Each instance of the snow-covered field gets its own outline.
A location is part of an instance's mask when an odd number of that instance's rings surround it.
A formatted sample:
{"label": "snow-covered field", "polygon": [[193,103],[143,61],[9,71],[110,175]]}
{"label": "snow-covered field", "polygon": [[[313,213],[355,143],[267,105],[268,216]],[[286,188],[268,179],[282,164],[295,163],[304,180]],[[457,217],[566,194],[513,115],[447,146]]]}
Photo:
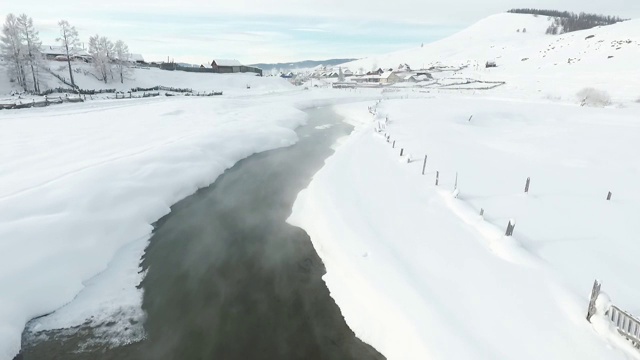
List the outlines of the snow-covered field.
{"label": "snow-covered field", "polygon": [[[336,108],[351,120],[363,124],[327,163],[297,200],[290,222],[306,230],[327,267],[326,283],[355,333],[390,359],[605,359],[640,358],[640,353],[607,329],[598,328],[599,334],[585,319],[589,293],[594,279],[599,278],[616,304],[633,313],[640,314],[640,288],[636,279],[640,269],[639,217],[640,213],[640,166],[636,158],[640,136],[640,105],[625,109],[593,109],[553,103],[484,99],[442,95],[432,99],[382,101],[375,119],[366,110],[371,103],[346,105]],[[396,148],[374,129],[388,117],[387,131]],[[509,219],[517,220],[514,237],[503,236]],[[527,176],[532,179],[529,195],[523,192]],[[452,196],[457,171],[459,196]],[[428,157],[425,176],[421,174],[425,153]],[[440,175],[440,185],[435,187],[436,170]],[[607,191],[613,191],[612,201],[606,201]]]}
{"label": "snow-covered field", "polygon": [[[250,73],[231,74],[199,73],[161,70],[157,68],[131,68],[123,84],[118,81],[110,81],[107,85],[90,74],[93,70],[90,64],[76,62],[72,64],[75,69],[80,69],[81,73],[74,73],[75,82],[80,88],[89,90],[110,89],[115,89],[119,91],[126,91],[134,87],[148,88],[158,86],[181,88],[189,88],[195,91],[223,91],[229,95],[238,95],[259,94],[269,92],[286,91],[295,89],[290,83],[280,77],[260,77]],[[57,61],[44,61],[43,65],[69,82],[69,73],[66,63]],[[61,81],[45,71],[41,71],[41,90],[60,87],[67,88]],[[6,77],[6,70],[0,61],[0,95],[8,94],[13,90],[20,90],[10,83]]]}

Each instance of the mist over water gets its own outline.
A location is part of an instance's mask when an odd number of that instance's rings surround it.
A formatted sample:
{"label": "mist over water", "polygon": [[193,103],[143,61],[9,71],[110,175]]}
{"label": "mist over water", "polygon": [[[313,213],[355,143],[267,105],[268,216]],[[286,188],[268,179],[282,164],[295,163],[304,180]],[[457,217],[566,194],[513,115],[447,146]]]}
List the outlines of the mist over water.
{"label": "mist over water", "polygon": [[111,349],[90,347],[83,352],[77,352],[79,344],[91,336],[90,332],[61,341],[47,341],[26,346],[23,350],[23,359],[50,359],[52,354],[61,354],[58,358],[73,359],[105,358],[120,359],[383,359],[372,347],[361,342],[346,325],[340,312],[321,278],[325,270],[306,233],[286,223],[297,194],[308,185],[313,175],[333,151],[330,146],[340,137],[346,135],[352,130],[327,108],[309,110],[309,123],[298,130],[300,141],[293,146],[254,155],[240,162],[226,172],[212,185],[173,206],[171,213],[159,221],[142,262],[147,274],[143,282],[147,340],[127,346]]}

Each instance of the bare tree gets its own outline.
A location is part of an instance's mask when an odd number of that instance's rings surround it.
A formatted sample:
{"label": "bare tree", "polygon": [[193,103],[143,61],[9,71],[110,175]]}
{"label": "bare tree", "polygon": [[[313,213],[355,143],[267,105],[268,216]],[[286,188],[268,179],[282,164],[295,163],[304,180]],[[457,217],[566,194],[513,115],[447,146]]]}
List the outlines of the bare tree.
{"label": "bare tree", "polygon": [[60,37],[55,40],[60,43],[64,48],[69,70],[70,79],[72,87],[77,87],[74,80],[72,68],[71,61],[72,56],[75,55],[75,50],[79,45],[79,41],[78,32],[75,27],[70,25],[68,21],[64,20],[60,20],[58,24],[60,28]]}
{"label": "bare tree", "polygon": [[24,42],[25,46],[25,53],[26,61],[31,71],[33,82],[33,89],[35,93],[39,93],[40,91],[39,87],[38,74],[37,70],[41,56],[40,47],[41,49],[41,42],[39,39],[39,33],[35,29],[33,23],[33,19],[25,14],[21,14],[17,19],[17,23],[20,37]]}
{"label": "bare tree", "polygon": [[124,77],[128,74],[131,54],[130,54],[128,46],[121,40],[117,40],[114,45],[114,49],[116,60],[116,69],[119,75],[121,83],[124,83]]}
{"label": "bare tree", "polygon": [[107,37],[96,35],[89,38],[89,52],[92,57],[92,62],[94,67],[98,73],[98,78],[106,84],[108,81],[108,75],[112,74],[111,63],[114,53],[114,45]]}
{"label": "bare tree", "polygon": [[9,69],[10,75],[15,76],[19,85],[26,91],[26,79],[24,71],[22,52],[23,48],[16,16],[12,14],[8,14],[2,29],[2,36],[0,39],[0,50],[3,58],[10,63]]}

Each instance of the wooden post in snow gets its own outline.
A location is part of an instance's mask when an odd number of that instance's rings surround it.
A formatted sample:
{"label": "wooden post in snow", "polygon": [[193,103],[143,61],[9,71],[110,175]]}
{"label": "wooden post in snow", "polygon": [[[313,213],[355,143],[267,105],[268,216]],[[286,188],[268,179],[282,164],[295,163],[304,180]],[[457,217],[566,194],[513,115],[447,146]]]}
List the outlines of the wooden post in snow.
{"label": "wooden post in snow", "polygon": [[436,176],[435,185],[438,186],[439,184],[439,171],[436,171]]}
{"label": "wooden post in snow", "polygon": [[392,144],[392,148],[395,148],[395,141],[396,143],[395,139]]}
{"label": "wooden post in snow", "polygon": [[468,122],[470,122],[473,116],[474,115],[471,115],[468,120]]}
{"label": "wooden post in snow", "polygon": [[484,210],[482,207],[480,210],[480,216],[483,216],[484,214]]}
{"label": "wooden post in snow", "polygon": [[403,155],[404,150],[405,149],[401,148],[400,155],[401,158]]}
{"label": "wooden post in snow", "polygon": [[612,193],[613,192],[609,191],[607,197],[607,201],[610,201],[612,197]]}
{"label": "wooden post in snow", "polygon": [[512,236],[515,226],[515,220],[510,219],[508,224],[505,235],[508,236]]}
{"label": "wooden post in snow", "polygon": [[423,165],[422,171],[422,175],[426,174],[425,173],[426,166],[427,162],[427,155],[425,155]]}
{"label": "wooden post in snow", "polygon": [[594,282],[590,298],[586,319],[590,322],[591,318],[596,312],[596,301],[600,293],[601,283],[596,279]]}
{"label": "wooden post in snow", "polygon": [[529,192],[530,182],[530,177],[528,177],[526,181],[525,189],[525,193],[528,193]]}
{"label": "wooden post in snow", "polygon": [[458,186],[458,174],[456,171],[456,174],[454,186],[454,190],[456,190]]}

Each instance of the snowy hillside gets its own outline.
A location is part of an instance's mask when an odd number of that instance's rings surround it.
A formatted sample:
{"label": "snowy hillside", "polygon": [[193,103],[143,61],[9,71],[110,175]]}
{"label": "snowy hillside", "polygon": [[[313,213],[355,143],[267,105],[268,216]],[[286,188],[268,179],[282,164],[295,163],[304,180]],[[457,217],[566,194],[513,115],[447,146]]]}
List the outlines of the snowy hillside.
{"label": "snowy hillside", "polygon": [[[550,17],[505,13],[491,16],[454,35],[439,41],[416,48],[363,59],[345,64],[349,69],[397,68],[399,64],[407,63],[414,69],[431,67],[436,64],[455,66],[468,65],[455,75],[484,80],[506,81],[507,85],[497,90],[518,96],[532,96],[570,99],[583,87],[596,87],[607,91],[618,101],[636,100],[640,95],[640,69],[636,60],[640,57],[640,20],[631,20],[613,25],[559,35],[546,35],[545,31],[551,22]],[[486,61],[496,61],[497,68],[484,68]]]}

